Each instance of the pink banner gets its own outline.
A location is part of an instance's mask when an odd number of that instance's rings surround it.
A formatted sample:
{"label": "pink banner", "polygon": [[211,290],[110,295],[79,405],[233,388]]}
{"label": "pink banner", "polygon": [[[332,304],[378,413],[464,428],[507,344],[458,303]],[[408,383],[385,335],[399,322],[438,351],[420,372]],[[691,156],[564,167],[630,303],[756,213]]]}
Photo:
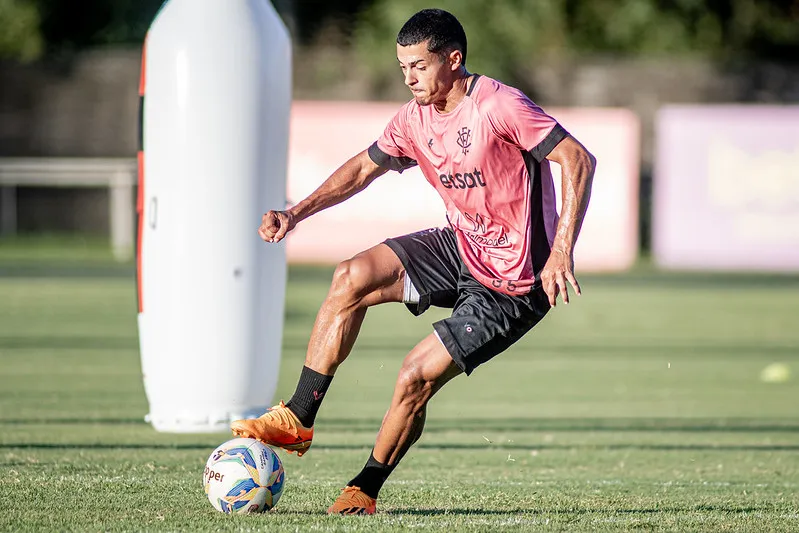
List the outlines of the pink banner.
{"label": "pink banner", "polygon": [[655,261],[667,268],[788,271],[799,269],[799,106],[737,106],[674,106],[665,108],[658,114],[656,127],[657,145],[653,203],[653,245]]}
{"label": "pink banner", "polygon": [[[637,254],[639,147],[639,125],[634,113],[621,109],[549,109],[551,113],[598,158],[598,165],[592,199],[575,253],[578,271],[606,271],[627,269],[634,261]],[[290,262],[334,263],[348,258],[391,237],[446,224],[444,203],[415,167],[401,174],[390,172],[376,180],[369,188],[346,202],[322,212],[300,223],[288,238],[287,253]],[[344,162],[373,143],[399,108],[401,103],[334,102],[300,102],[293,103],[291,123],[288,186],[289,199],[296,202],[307,196]],[[559,166],[553,164],[553,172],[559,181]]]}

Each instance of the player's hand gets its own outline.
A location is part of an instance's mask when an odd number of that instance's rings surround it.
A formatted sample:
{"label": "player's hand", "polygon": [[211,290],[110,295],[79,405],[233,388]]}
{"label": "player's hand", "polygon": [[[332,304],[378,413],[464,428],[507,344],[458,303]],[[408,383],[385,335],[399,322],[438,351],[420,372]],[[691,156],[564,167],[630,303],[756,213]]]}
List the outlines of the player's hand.
{"label": "player's hand", "polygon": [[293,229],[296,223],[293,215],[288,211],[270,211],[263,215],[261,224],[258,230],[259,236],[266,242],[276,243],[281,241],[290,230]]}
{"label": "player's hand", "polygon": [[567,281],[571,284],[577,294],[581,295],[581,289],[574,275],[574,263],[572,254],[553,249],[547,262],[540,274],[543,288],[547,295],[551,306],[555,308],[558,294],[560,294],[565,304],[569,304],[569,294],[567,286]]}

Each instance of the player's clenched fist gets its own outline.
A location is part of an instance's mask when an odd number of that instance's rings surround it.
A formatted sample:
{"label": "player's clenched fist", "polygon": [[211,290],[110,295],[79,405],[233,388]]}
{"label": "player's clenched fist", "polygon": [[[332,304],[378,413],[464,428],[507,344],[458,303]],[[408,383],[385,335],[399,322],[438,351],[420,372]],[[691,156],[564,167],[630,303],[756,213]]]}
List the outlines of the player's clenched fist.
{"label": "player's clenched fist", "polygon": [[259,236],[266,242],[271,242],[276,243],[282,240],[288,232],[294,227],[295,223],[294,218],[290,212],[286,211],[270,211],[263,215],[261,224],[258,231]]}

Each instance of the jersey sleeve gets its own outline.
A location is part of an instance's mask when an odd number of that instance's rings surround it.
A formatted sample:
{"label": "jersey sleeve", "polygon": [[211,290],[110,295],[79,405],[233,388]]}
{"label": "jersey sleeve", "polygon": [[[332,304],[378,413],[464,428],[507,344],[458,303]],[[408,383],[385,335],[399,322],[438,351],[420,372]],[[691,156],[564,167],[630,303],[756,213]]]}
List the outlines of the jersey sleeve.
{"label": "jersey sleeve", "polygon": [[547,114],[522,93],[515,90],[498,93],[488,113],[489,122],[497,135],[502,139],[528,152],[539,162],[543,161],[561,140],[570,135],[555,119]]}
{"label": "jersey sleeve", "polygon": [[412,144],[409,139],[406,116],[407,108],[403,107],[391,120],[378,140],[369,147],[368,154],[374,163],[381,167],[400,172],[417,165]]}

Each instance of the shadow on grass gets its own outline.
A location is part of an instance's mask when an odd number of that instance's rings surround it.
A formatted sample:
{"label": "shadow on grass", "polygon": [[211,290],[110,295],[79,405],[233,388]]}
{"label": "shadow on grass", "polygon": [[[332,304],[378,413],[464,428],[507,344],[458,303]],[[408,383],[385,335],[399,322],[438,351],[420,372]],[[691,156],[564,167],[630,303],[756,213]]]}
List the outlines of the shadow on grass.
{"label": "shadow on grass", "polygon": [[[783,421],[741,418],[712,418],[692,419],[670,418],[566,418],[562,419],[510,418],[452,418],[427,421],[425,435],[450,432],[473,433],[478,436],[487,431],[526,432],[612,432],[739,433],[799,433],[799,420],[790,419]],[[63,425],[134,425],[149,426],[142,417],[85,418],[77,417],[51,418],[0,418],[0,426]],[[380,427],[381,419],[341,419],[321,419],[316,426],[318,432],[374,432]]]}
{"label": "shadow on grass", "polygon": [[58,262],[41,261],[37,262],[16,262],[4,261],[0,266],[0,278],[34,278],[39,279],[50,278],[85,279],[128,279],[135,283],[135,267],[128,264],[114,264],[110,262],[104,262],[96,263],[76,261]]}
{"label": "shadow on grass", "polygon": [[772,507],[762,506],[734,507],[721,505],[717,506],[711,505],[701,505],[697,506],[644,508],[636,509],[541,509],[519,508],[500,510],[474,509],[421,509],[415,508],[401,509],[393,509],[386,514],[433,516],[455,515],[462,516],[498,516],[507,515],[518,518],[546,515],[628,515],[673,513],[680,514],[688,512],[712,512],[741,514],[755,512],[764,512],[773,511]]}
{"label": "shadow on grass", "polygon": [[[695,512],[703,513],[708,512],[731,514],[744,514],[756,512],[770,512],[774,510],[771,506],[758,506],[736,507],[721,505],[698,505],[696,506],[674,507],[675,506],[633,509],[629,508],[617,509],[592,509],[584,508],[562,509],[536,509],[532,508],[492,509],[467,509],[461,508],[447,509],[425,508],[394,508],[385,511],[380,509],[375,517],[399,515],[433,517],[437,516],[492,517],[500,517],[505,516],[521,520],[544,516],[559,516],[582,515],[612,516],[664,514],[679,514]],[[324,511],[293,510],[276,509],[270,514],[288,516],[327,516]],[[368,520],[371,518],[360,515],[356,515],[348,519],[359,520]],[[335,516],[331,520],[338,520],[342,518]]]}
{"label": "shadow on grass", "polygon": [[11,419],[0,419],[0,426],[5,425],[19,426],[38,425],[136,425],[148,425],[143,416],[141,417],[121,418],[51,418],[47,419],[41,418]]}
{"label": "shadow on grass", "polygon": [[[604,354],[625,355],[637,355],[644,352],[654,357],[661,353],[673,360],[675,356],[687,354],[728,357],[738,355],[750,356],[754,354],[759,357],[790,356],[795,355],[799,347],[789,344],[781,345],[758,343],[717,343],[702,345],[687,342],[682,342],[639,345],[634,344],[616,345],[612,344],[584,345],[564,344],[538,347],[537,351],[552,354],[579,355],[600,355]],[[0,337],[0,349],[47,349],[60,350],[105,349],[109,350],[124,349],[138,349],[138,338],[129,336],[100,336],[38,335],[32,336],[6,335]],[[358,341],[356,348],[359,358],[384,357],[387,351],[403,354],[413,346],[417,339],[408,339],[406,347],[399,346],[396,337],[384,342],[371,340]],[[283,345],[284,350],[305,350],[307,346],[307,339],[298,343],[287,338]],[[303,314],[288,310],[287,315]],[[315,316],[315,311],[306,313],[308,317]]]}
{"label": "shadow on grass", "polygon": [[213,450],[213,446],[206,443],[171,444],[153,443],[149,444],[143,443],[55,443],[30,442],[22,442],[17,444],[9,443],[0,444],[0,449],[24,449],[47,450],[76,449],[74,450],[142,450],[146,449],[169,450]]}
{"label": "shadow on grass", "polygon": [[[584,355],[639,356],[644,352],[648,358],[666,357],[671,361],[685,355],[727,359],[738,355],[761,358],[777,356],[787,356],[794,357],[799,348],[796,344],[766,344],[762,342],[752,343],[717,343],[698,345],[692,340],[683,342],[648,344],[616,344],[609,342],[604,344],[586,345],[564,344],[538,345],[534,348],[536,354],[567,356]],[[385,342],[371,340],[357,341],[354,349],[358,358],[383,357],[388,353],[405,354],[418,342],[417,338],[400,339],[393,337]],[[298,342],[288,339],[283,344],[284,350],[305,350],[308,344],[305,340]],[[519,348],[517,354],[530,355],[534,349]]]}
{"label": "shadow on grass", "polygon": [[[139,346],[137,337],[105,336],[66,336],[60,335],[44,336],[39,335],[35,336],[0,336],[0,349],[36,349],[59,350],[124,350],[131,349],[138,350]],[[45,353],[41,355],[51,355]]]}
{"label": "shadow on grass", "polygon": [[[444,444],[422,443],[414,446],[415,449],[438,450],[487,450],[494,449],[510,451],[537,451],[592,450],[596,451],[609,450],[670,451],[685,451],[689,452],[702,451],[730,452],[747,451],[792,452],[799,451],[799,445],[770,445],[748,444],[719,445],[707,444],[629,444],[625,443],[613,444],[524,444],[506,443]],[[207,443],[185,444],[143,443],[48,443],[27,441],[18,443],[1,443],[0,449],[86,449],[107,450],[126,449],[203,450],[210,448]],[[370,443],[362,444],[314,444],[314,450],[370,450],[374,445]]]}
{"label": "shadow on grass", "polygon": [[[638,286],[676,288],[730,288],[737,289],[749,287],[756,288],[782,288],[799,286],[799,273],[756,272],[670,271],[659,270],[647,262],[643,262],[627,272],[600,274],[591,273],[580,276],[580,284],[586,287],[597,286]],[[0,257],[0,277],[35,278],[122,278],[135,279],[135,266],[132,262],[118,263],[109,258],[82,259],[67,256],[63,258],[16,258]],[[321,286],[329,286],[335,266],[330,265],[291,264],[288,270],[288,282],[295,284],[317,284]]]}
{"label": "shadow on grass", "polygon": [[[631,418],[576,418],[554,419],[516,418],[469,418],[465,419],[438,419],[428,422],[424,433],[505,431],[516,432],[544,431],[561,432],[676,432],[699,433],[711,432],[732,433],[799,433],[799,421],[793,420],[779,421],[766,421],[762,419],[729,418],[709,419],[652,418],[645,419]],[[381,419],[328,419],[318,422],[319,431],[330,429],[354,431],[375,431],[380,427]]]}

